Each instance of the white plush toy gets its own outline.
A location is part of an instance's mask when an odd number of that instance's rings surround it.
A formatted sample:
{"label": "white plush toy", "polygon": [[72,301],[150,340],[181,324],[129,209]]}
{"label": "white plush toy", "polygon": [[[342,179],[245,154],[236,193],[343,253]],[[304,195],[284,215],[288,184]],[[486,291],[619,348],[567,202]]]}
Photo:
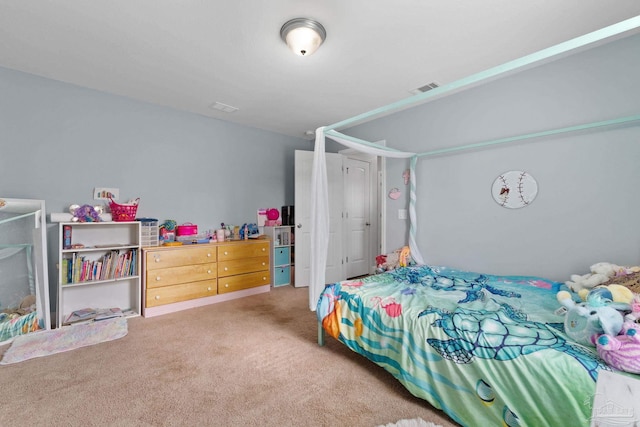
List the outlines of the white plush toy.
{"label": "white plush toy", "polygon": [[578,292],[583,289],[587,289],[588,290],[606,282],[617,274],[624,274],[627,268],[606,262],[600,262],[591,266],[590,269],[591,273],[583,275],[570,275],[571,280],[564,283],[573,291]]}
{"label": "white plush toy", "polygon": [[590,271],[595,274],[601,274],[605,275],[609,278],[618,275],[627,274],[627,268],[622,266],[606,262],[600,262],[595,264],[590,267]]}
{"label": "white plush toy", "polygon": [[601,274],[595,274],[575,275],[575,274],[570,276],[571,280],[564,283],[573,291],[578,292],[584,289],[585,290],[589,290],[595,287],[608,281],[609,277],[605,275]]}

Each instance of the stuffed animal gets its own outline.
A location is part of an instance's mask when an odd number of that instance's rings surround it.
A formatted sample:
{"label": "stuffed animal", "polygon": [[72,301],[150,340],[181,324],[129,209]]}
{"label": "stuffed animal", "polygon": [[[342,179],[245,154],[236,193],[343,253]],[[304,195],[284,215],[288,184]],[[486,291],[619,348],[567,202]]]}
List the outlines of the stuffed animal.
{"label": "stuffed animal", "polygon": [[28,295],[23,298],[17,308],[7,308],[1,311],[13,318],[27,314],[33,312],[36,308],[36,295]]}
{"label": "stuffed animal", "polygon": [[257,224],[253,223],[246,224],[246,223],[240,228],[239,232],[240,236],[239,236],[241,240],[245,240],[245,233],[247,239],[252,236],[256,236],[260,234]]}
{"label": "stuffed animal", "polygon": [[96,211],[96,207],[85,204],[79,207],[74,210],[73,215],[72,221],[77,222],[100,222],[102,221],[97,210]]}
{"label": "stuffed animal", "polygon": [[593,293],[600,293],[603,297],[608,299],[613,302],[617,302],[631,304],[634,294],[628,287],[616,284],[611,284],[609,285],[599,285],[590,290],[585,289],[581,289],[578,293],[582,301],[586,301],[589,295]]}
{"label": "stuffed animal", "polygon": [[391,253],[386,255],[386,258],[384,263],[382,264],[382,268],[386,271],[390,271],[400,267],[400,250],[395,250],[395,251]]}
{"label": "stuffed animal", "polygon": [[410,252],[410,248],[408,246],[404,246],[400,251],[399,258],[399,266],[404,267],[408,266],[411,260]]}
{"label": "stuffed animal", "polygon": [[564,324],[565,332],[569,337],[578,343],[587,346],[595,346],[591,336],[605,334],[615,336],[620,332],[624,320],[622,314],[619,310],[629,310],[629,304],[611,302],[598,293],[594,293],[589,295],[586,302],[576,303],[572,298],[570,293],[566,291],[560,291],[557,295],[558,301],[568,310],[566,316]]}
{"label": "stuffed animal", "polygon": [[640,374],[640,326],[631,322],[625,322],[619,335],[615,336],[607,334],[599,335],[594,341],[598,354],[609,366],[622,371],[631,373]]}
{"label": "stuffed animal", "polygon": [[637,269],[640,270],[640,267],[631,267],[629,268],[606,262],[599,262],[590,266],[590,273],[583,275],[579,275],[575,274],[570,276],[571,280],[564,282],[572,291],[577,292],[583,289],[587,289],[588,290],[605,283],[615,276],[629,274]]}
{"label": "stuffed animal", "polygon": [[410,255],[410,250],[408,246],[404,246],[403,248],[398,249],[393,252],[389,254],[376,256],[377,269],[376,270],[378,273],[395,270],[397,268],[401,267],[405,267],[414,263]]}
{"label": "stuffed animal", "polygon": [[596,273],[596,274],[591,273],[583,275],[578,275],[574,274],[570,276],[570,280],[565,282],[568,288],[575,292],[578,292],[584,289],[589,290],[608,281],[609,277],[603,274]]}
{"label": "stuffed animal", "polygon": [[634,294],[633,301],[632,299],[631,306],[631,312],[625,315],[625,320],[628,321],[634,322],[638,324],[640,324],[640,294]]}
{"label": "stuffed animal", "polygon": [[594,264],[590,267],[590,271],[595,274],[602,274],[610,278],[614,276],[622,274],[626,274],[626,267],[620,266],[612,263],[604,262],[601,262]]}

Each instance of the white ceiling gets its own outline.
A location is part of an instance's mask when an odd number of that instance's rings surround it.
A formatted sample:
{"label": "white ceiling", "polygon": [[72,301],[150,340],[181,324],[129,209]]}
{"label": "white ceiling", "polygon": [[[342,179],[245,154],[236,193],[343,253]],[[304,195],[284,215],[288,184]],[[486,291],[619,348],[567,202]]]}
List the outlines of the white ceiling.
{"label": "white ceiling", "polygon": [[[219,0],[120,0],[98,1],[76,0],[0,0],[0,66],[57,80],[283,134],[304,138],[305,131],[332,124],[411,96],[410,91],[431,82],[445,84],[640,14],[640,1],[636,0]],[[295,56],[280,39],[279,29],[287,20],[297,17],[317,19],[327,30],[327,40],[313,56]],[[209,108],[216,101],[239,108],[235,113],[226,113]]]}

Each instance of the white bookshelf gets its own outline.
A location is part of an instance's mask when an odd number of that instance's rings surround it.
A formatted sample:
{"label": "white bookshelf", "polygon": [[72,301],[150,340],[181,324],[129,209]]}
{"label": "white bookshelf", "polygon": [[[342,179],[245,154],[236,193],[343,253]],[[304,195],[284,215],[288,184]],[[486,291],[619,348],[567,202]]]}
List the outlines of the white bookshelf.
{"label": "white bookshelf", "polygon": [[[141,315],[141,278],[140,273],[141,249],[141,232],[140,221],[131,222],[93,222],[89,223],[65,222],[59,224],[57,319],[57,327],[61,326],[72,311],[87,308],[101,309],[117,307],[131,316]],[[66,242],[72,246],[65,245],[64,227],[71,227],[71,239]],[[111,255],[111,264],[107,267],[108,262],[106,257]],[[69,264],[73,265],[71,272]]]}

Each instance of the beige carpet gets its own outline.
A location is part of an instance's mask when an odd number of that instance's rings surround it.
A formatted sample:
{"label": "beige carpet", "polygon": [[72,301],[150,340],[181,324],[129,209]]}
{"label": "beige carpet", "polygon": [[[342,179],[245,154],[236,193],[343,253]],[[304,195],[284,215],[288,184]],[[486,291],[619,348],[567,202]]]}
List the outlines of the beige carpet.
{"label": "beige carpet", "polygon": [[[382,369],[330,338],[324,348],[318,346],[315,313],[308,311],[306,288],[281,287],[265,294],[147,319],[129,318],[127,335],[118,340],[0,367],[0,380],[4,387],[0,425],[67,426],[358,426],[369,427],[418,418],[448,427],[454,425],[446,415],[408,393],[400,383]],[[6,350],[6,345],[0,348],[0,354]]]}

